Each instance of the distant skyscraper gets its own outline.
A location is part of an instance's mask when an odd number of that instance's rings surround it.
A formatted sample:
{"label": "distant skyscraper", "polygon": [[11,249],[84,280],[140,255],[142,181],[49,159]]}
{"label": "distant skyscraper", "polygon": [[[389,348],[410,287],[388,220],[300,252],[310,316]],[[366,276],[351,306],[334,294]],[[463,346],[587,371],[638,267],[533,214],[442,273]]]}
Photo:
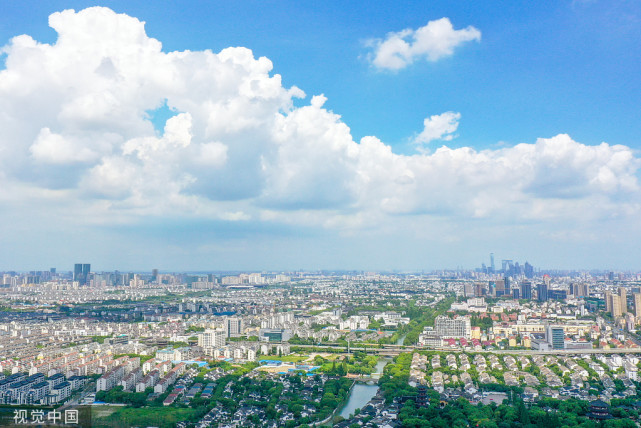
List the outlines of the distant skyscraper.
{"label": "distant skyscraper", "polygon": [[524,267],[524,275],[529,279],[533,278],[534,274],[534,271],[533,266],[526,261]]}
{"label": "distant skyscraper", "polygon": [[546,284],[542,283],[538,284],[537,285],[537,300],[540,302],[544,302],[548,300],[548,288]]}
{"label": "distant skyscraper", "polygon": [[74,266],[73,281],[77,281],[79,282],[81,281],[82,273],[82,264],[75,264]]}
{"label": "distant skyscraper", "polygon": [[158,276],[158,269],[152,269],[152,277],[151,279],[154,283],[157,280]]}
{"label": "distant skyscraper", "polygon": [[87,284],[90,272],[90,264],[75,264],[74,267],[73,281],[77,281],[81,285],[85,285]]}
{"label": "distant skyscraper", "polygon": [[523,299],[531,300],[532,298],[532,285],[530,281],[525,281],[521,283],[521,295]]}
{"label": "distant skyscraper", "polygon": [[82,266],[82,270],[84,281],[84,285],[85,285],[89,282],[89,278],[90,272],[91,271],[90,264],[83,264]]}
{"label": "distant skyscraper", "polygon": [[520,299],[520,292],[519,288],[515,288],[513,289],[512,290],[512,295],[514,299]]}
{"label": "distant skyscraper", "polygon": [[490,253],[490,265],[491,273],[494,273],[495,271],[494,253]]}

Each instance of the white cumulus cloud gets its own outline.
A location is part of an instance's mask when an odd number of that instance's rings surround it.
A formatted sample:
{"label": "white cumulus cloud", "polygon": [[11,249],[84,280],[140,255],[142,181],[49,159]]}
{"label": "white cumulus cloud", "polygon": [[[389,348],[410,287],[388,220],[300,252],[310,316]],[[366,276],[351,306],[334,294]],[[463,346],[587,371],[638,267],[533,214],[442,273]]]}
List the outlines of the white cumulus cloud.
{"label": "white cumulus cloud", "polygon": [[427,144],[434,140],[438,140],[449,141],[455,138],[455,133],[458,128],[459,122],[461,117],[460,113],[450,111],[437,115],[432,115],[424,120],[424,128],[422,132],[416,136],[414,142],[421,144]]}
{"label": "white cumulus cloud", "polygon": [[481,32],[473,26],[469,26],[463,29],[456,30],[448,18],[444,18],[428,22],[428,24],[415,30],[407,29],[397,32],[391,32],[383,39],[370,40],[369,43],[374,49],[370,58],[373,65],[379,69],[398,70],[404,68],[411,64],[417,59],[426,59],[430,61],[435,61],[453,54],[455,48],[466,42],[473,41],[481,41]]}

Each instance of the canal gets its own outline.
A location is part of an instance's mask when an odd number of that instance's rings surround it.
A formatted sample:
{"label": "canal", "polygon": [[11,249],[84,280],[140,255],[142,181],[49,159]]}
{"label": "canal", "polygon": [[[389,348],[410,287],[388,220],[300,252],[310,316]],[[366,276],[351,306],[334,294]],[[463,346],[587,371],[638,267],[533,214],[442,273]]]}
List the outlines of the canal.
{"label": "canal", "polygon": [[[360,383],[356,383],[351,390],[346,403],[340,413],[341,416],[347,419],[350,415],[354,413],[355,409],[362,409],[376,394],[379,388],[378,385],[371,385]],[[385,366],[393,359],[389,357],[380,357],[377,362],[374,373],[377,374],[382,374]]]}
{"label": "canal", "polygon": [[376,394],[379,388],[378,385],[369,385],[360,383],[356,383],[352,388],[347,402],[340,413],[340,415],[346,419],[352,414],[354,413],[355,409],[362,409]]}

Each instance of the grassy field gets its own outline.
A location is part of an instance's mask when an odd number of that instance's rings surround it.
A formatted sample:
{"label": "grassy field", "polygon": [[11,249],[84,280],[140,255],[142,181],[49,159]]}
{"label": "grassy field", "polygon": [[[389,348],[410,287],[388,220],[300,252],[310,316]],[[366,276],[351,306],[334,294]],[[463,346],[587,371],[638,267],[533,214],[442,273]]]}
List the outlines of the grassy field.
{"label": "grassy field", "polygon": [[[283,362],[298,363],[305,361],[310,357],[307,355],[299,356],[301,355],[289,355],[287,356],[277,357],[273,357],[273,359],[283,361]],[[264,358],[268,358],[270,357],[266,357]]]}
{"label": "grassy field", "polygon": [[179,422],[186,420],[194,413],[193,409],[184,408],[162,407],[155,407],[153,408],[125,408],[113,409],[111,414],[103,416],[96,415],[92,420],[92,427],[109,427],[120,428],[148,426],[154,426],[162,428],[170,428],[175,426]]}

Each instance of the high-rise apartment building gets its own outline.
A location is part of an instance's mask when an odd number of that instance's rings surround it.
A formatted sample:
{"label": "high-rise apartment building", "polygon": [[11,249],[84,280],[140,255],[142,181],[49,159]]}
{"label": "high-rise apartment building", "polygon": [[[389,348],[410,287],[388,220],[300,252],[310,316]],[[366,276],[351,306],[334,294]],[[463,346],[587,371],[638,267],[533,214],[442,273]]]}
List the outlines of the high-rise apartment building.
{"label": "high-rise apartment building", "polygon": [[443,338],[462,338],[471,339],[471,321],[469,316],[461,316],[454,318],[450,318],[444,315],[436,316],[435,323],[435,330],[437,334]]}
{"label": "high-rise apartment building", "polygon": [[637,323],[641,322],[641,293],[634,293],[634,314],[636,318]]}
{"label": "high-rise apartment building", "polygon": [[225,325],[227,333],[227,337],[238,337],[242,335],[242,318],[234,317],[229,317],[226,322]]}
{"label": "high-rise apartment building", "polygon": [[621,304],[621,300],[619,295],[613,294],[608,292],[606,295],[606,309],[615,319],[621,316],[622,314]]}
{"label": "high-rise apartment building", "polygon": [[628,313],[627,312],[627,292],[626,288],[620,286],[618,290],[619,294],[621,310],[622,314]]}
{"label": "high-rise apartment building", "polygon": [[198,346],[205,348],[217,348],[225,346],[225,337],[226,335],[224,330],[220,330],[208,329],[203,332],[198,334]]}

